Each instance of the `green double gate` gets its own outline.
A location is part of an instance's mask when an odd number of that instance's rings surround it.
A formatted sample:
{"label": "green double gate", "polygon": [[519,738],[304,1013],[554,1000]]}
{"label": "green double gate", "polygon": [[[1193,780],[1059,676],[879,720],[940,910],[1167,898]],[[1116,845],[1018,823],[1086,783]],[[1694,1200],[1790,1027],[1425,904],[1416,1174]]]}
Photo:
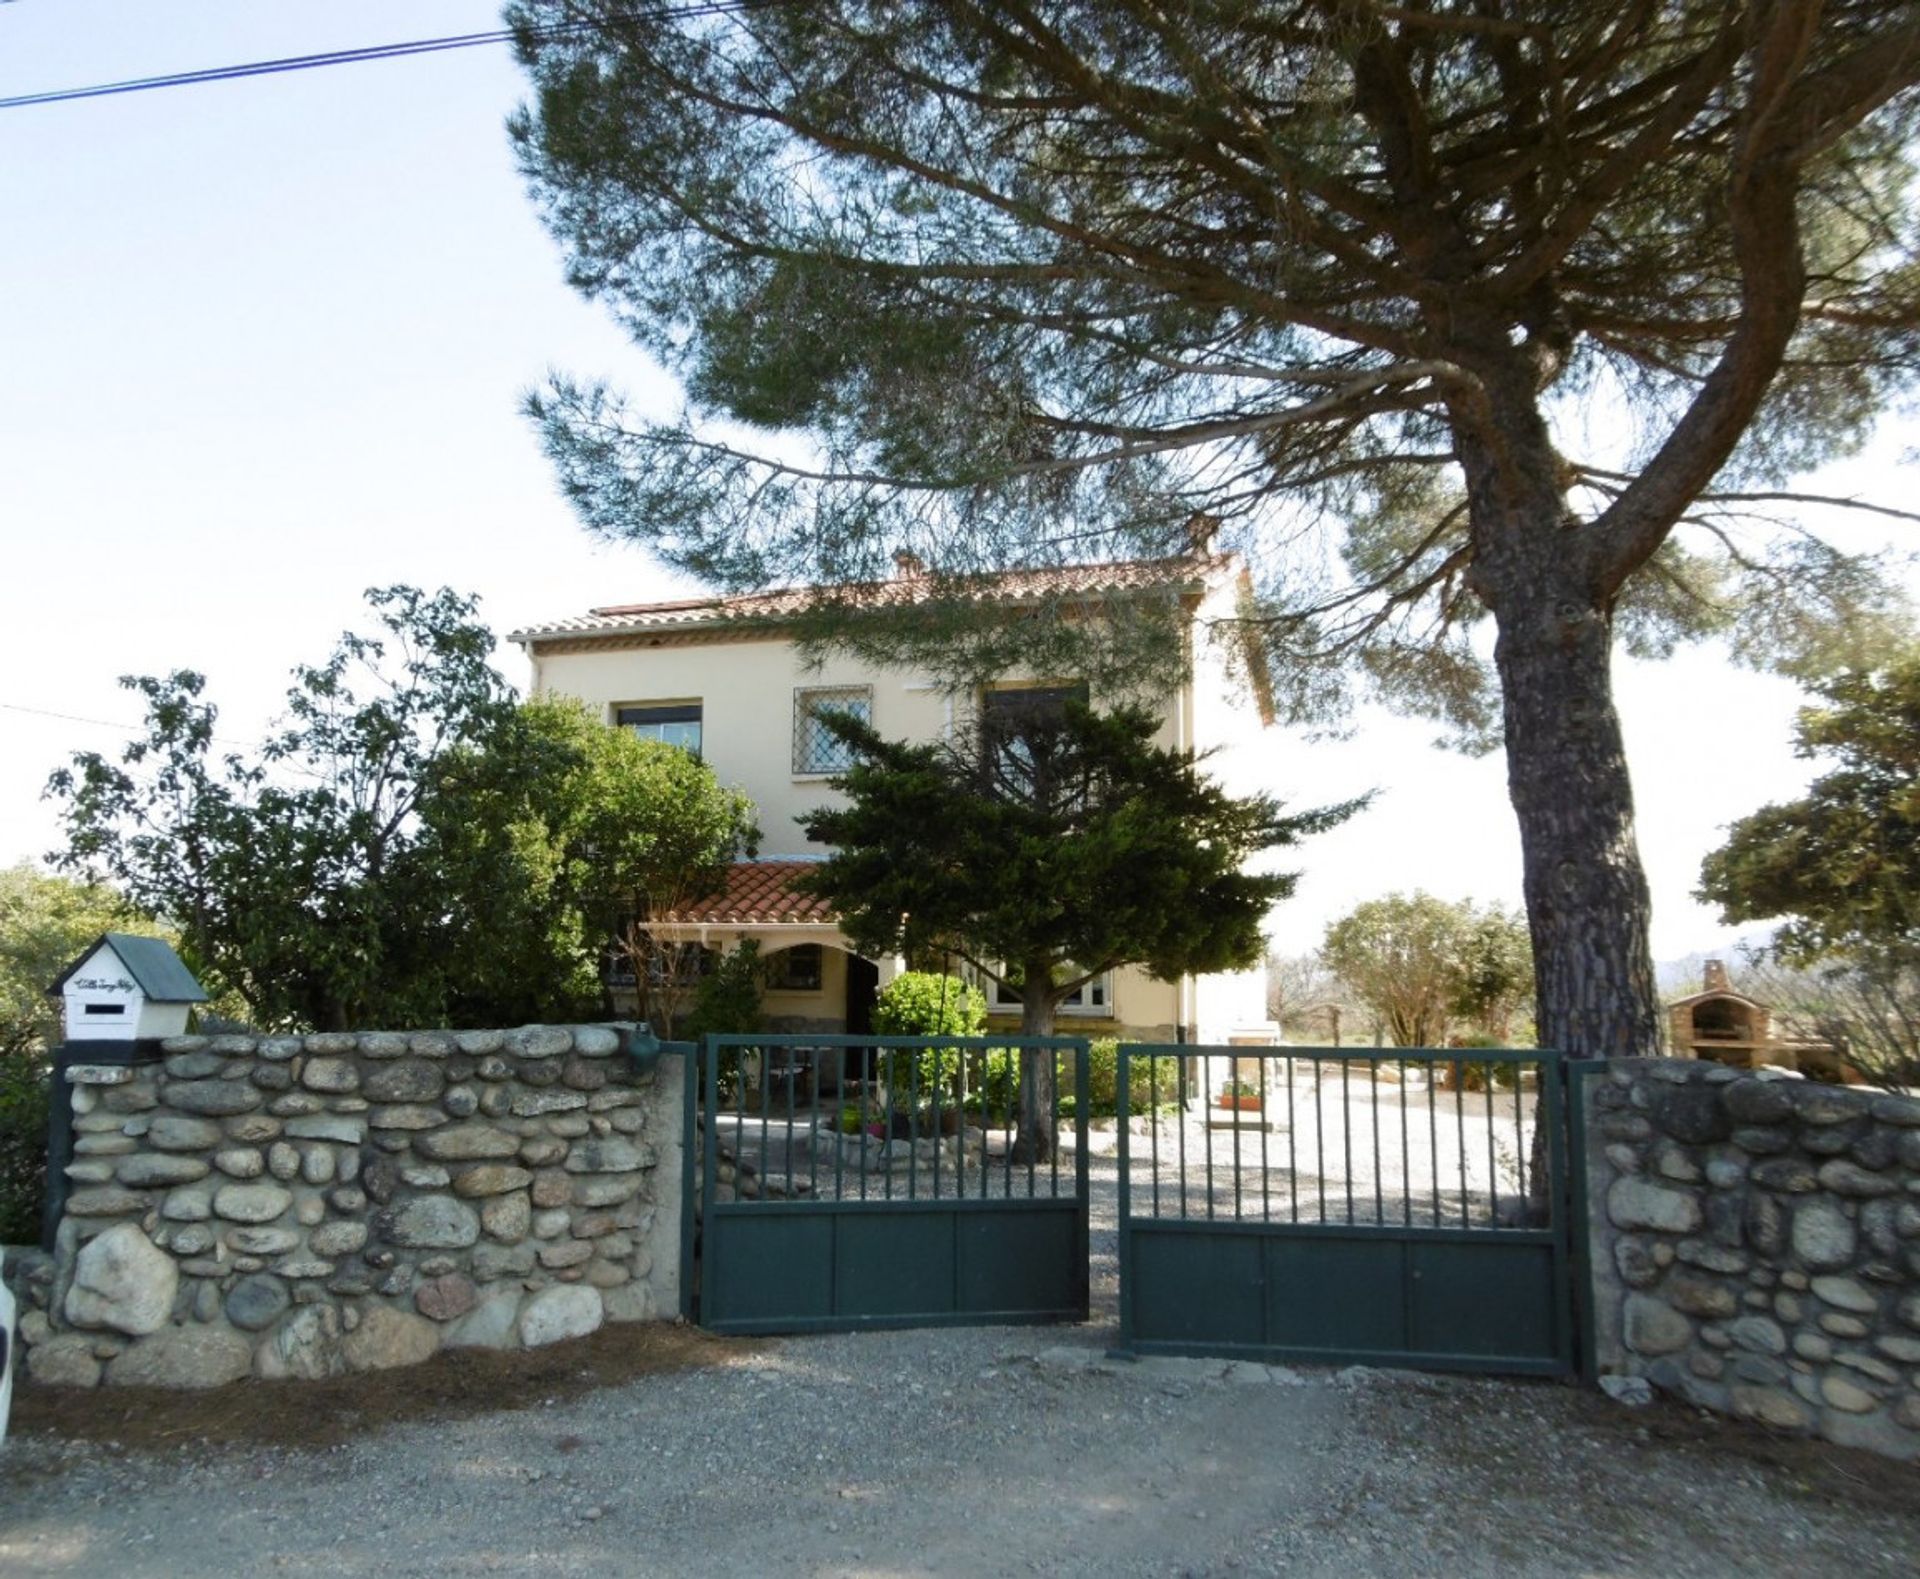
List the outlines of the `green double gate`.
{"label": "green double gate", "polygon": [[[728,1035],[707,1037],[689,1109],[689,1141],[698,1140],[698,1218],[689,1305],[703,1327],[726,1334],[784,1333],[914,1326],[1085,1320],[1088,1310],[1087,1043],[1077,1038],[940,1038]],[[1038,1159],[1016,1141],[1023,1095],[1072,1146]]]}
{"label": "green double gate", "polygon": [[[1122,1129],[1119,1180],[1120,1349],[1125,1352],[1559,1375],[1576,1368],[1562,1066],[1549,1052],[1318,1049],[1123,1045],[1118,1074],[1119,1110],[1154,1113],[1141,1135]],[[1170,1087],[1194,1093],[1185,1108]]]}

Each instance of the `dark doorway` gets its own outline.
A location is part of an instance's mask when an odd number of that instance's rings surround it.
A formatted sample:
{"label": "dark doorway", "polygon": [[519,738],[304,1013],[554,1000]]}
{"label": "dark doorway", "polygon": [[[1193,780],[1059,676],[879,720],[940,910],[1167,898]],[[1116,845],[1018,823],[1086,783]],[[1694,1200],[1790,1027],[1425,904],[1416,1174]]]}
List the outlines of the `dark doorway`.
{"label": "dark doorway", "polygon": [[847,1035],[863,1036],[872,1034],[872,1013],[878,990],[878,967],[874,962],[850,953],[847,957],[846,980],[845,1025]]}

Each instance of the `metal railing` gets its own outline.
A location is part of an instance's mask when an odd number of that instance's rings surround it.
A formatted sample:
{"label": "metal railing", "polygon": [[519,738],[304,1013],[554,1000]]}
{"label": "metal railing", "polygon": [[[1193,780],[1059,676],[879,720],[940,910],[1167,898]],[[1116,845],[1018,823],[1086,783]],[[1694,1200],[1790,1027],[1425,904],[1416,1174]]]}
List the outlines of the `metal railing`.
{"label": "metal railing", "polygon": [[[1069,1132],[1087,1109],[1087,1042],[1077,1038],[790,1035],[709,1035],[703,1047],[700,1120],[705,1143],[703,1182],[710,1200],[727,1184],[736,1202],[884,1202],[1066,1199],[1085,1193],[1085,1150],[1058,1144],[1066,1098],[1074,1103],[1064,1119]],[[1038,1080],[1034,1106],[1057,1141],[1047,1152],[1023,1143],[1018,1121],[1027,1087]],[[731,1156],[735,1178],[720,1177],[721,1153]]]}
{"label": "metal railing", "polygon": [[[1537,1228],[1558,1198],[1564,1148],[1557,1132],[1562,1073],[1558,1053],[1538,1050],[1373,1049],[1122,1044],[1117,1074],[1118,1108],[1154,1114],[1130,1138],[1121,1183],[1123,1213],[1141,1219],[1448,1230]],[[1191,1099],[1166,1115],[1169,1059]]]}

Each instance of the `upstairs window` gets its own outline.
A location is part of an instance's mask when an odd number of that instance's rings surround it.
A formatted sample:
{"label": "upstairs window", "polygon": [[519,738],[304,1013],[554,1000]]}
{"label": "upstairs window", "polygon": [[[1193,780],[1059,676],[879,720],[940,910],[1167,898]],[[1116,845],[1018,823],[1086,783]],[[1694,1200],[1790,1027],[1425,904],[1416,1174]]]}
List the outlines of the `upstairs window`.
{"label": "upstairs window", "polygon": [[824,720],[836,716],[847,716],[872,724],[872,694],[870,686],[796,689],[794,708],[793,771],[797,775],[824,775],[844,772],[854,764],[852,749],[831,733]]}
{"label": "upstairs window", "polygon": [[1058,727],[1069,704],[1089,705],[1089,689],[1084,681],[1062,684],[998,687],[983,691],[980,698],[979,735],[980,769],[992,792],[1043,805],[1052,803],[1062,781],[1058,769],[1066,744]]}
{"label": "upstairs window", "polygon": [[699,702],[665,704],[643,704],[617,707],[615,711],[616,723],[640,736],[684,749],[697,757],[702,756],[702,707]]}
{"label": "upstairs window", "polygon": [[982,696],[982,724],[989,735],[1015,730],[1026,721],[1053,721],[1062,717],[1069,703],[1089,704],[1089,689],[1085,681],[1064,684],[1029,686],[1004,686],[987,689]]}

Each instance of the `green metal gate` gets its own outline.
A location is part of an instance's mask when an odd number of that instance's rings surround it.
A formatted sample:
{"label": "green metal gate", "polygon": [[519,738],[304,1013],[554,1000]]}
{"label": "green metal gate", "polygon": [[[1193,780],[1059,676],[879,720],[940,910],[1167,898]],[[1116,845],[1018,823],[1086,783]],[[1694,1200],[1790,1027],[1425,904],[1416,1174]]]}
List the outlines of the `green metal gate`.
{"label": "green metal gate", "polygon": [[[1553,1052],[1122,1045],[1118,1077],[1120,1111],[1152,1112],[1144,1134],[1122,1132],[1119,1175],[1120,1350],[1533,1374],[1567,1374],[1575,1365],[1561,1061]],[[1189,1107],[1174,1096],[1180,1073],[1195,1096]]]}
{"label": "green metal gate", "polygon": [[[1071,1038],[941,1038],[725,1035],[706,1038],[695,1101],[701,1153],[696,1315],[703,1327],[726,1333],[782,1333],[914,1326],[1085,1320],[1088,1308],[1087,1042]],[[1038,1161],[1018,1153],[1015,1118],[1027,1086],[1071,1149]]]}

